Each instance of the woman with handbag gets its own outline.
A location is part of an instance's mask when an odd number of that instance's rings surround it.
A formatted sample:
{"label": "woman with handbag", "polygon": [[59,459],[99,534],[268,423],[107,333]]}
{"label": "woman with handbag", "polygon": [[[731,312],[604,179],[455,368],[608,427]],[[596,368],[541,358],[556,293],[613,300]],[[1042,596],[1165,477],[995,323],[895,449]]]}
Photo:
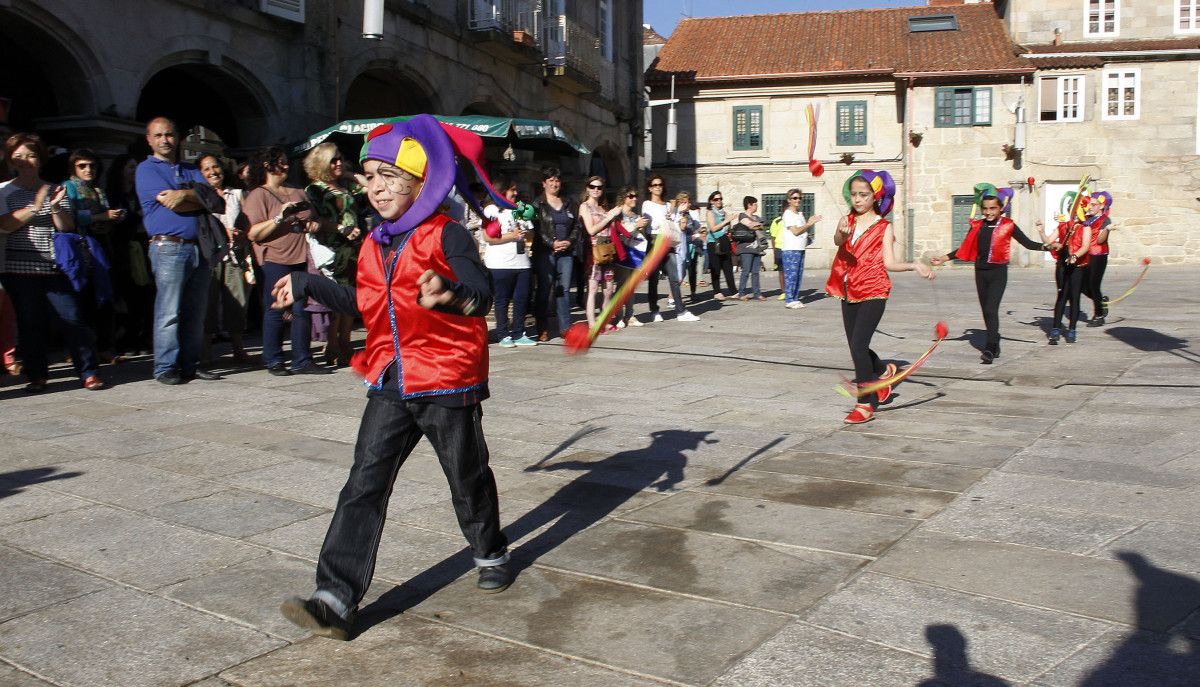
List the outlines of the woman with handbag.
{"label": "woman with handbag", "polygon": [[721,292],[720,275],[724,274],[729,297],[736,294],[733,275],[732,260],[732,242],[729,235],[729,231],[735,220],[724,208],[722,193],[715,190],[708,198],[709,206],[705,213],[707,233],[706,242],[714,298],[719,301],[725,299],[726,295]]}
{"label": "woman with handbag", "polygon": [[757,300],[767,300],[761,293],[760,278],[761,263],[766,241],[762,219],[757,215],[758,199],[752,196],[746,196],[743,200],[744,212],[739,214],[736,222],[730,231],[731,237],[736,246],[736,253],[740,262],[740,272],[738,295],[739,300],[748,301],[752,297],[746,293],[747,278],[750,279],[753,291],[753,297]]}
{"label": "woman with handbag", "polygon": [[218,216],[227,233],[230,250],[212,265],[213,277],[211,283],[206,320],[205,336],[202,340],[201,362],[206,364],[210,362],[211,340],[222,328],[229,334],[234,362],[240,365],[251,364],[251,359],[243,346],[243,335],[246,325],[246,308],[250,296],[251,282],[247,280],[247,272],[253,277],[253,265],[248,255],[249,243],[245,234],[247,227],[245,216],[241,212],[242,190],[225,186],[226,175],[221,160],[214,155],[206,154],[197,161],[201,174],[225,201],[225,212]]}
{"label": "woman with handbag", "polygon": [[[498,345],[505,348],[536,346],[537,342],[525,334],[525,322],[529,300],[532,275],[532,265],[526,242],[526,234],[532,234],[532,224],[525,220],[518,220],[511,209],[502,209],[490,200],[484,207],[484,230],[480,233],[484,246],[483,262],[492,275],[494,286],[494,303],[497,334],[500,338]],[[495,186],[508,202],[515,204],[519,194],[515,181],[500,179]],[[507,317],[510,303],[512,307],[512,318]]]}
{"label": "woman with handbag", "polygon": [[[592,176],[587,179],[584,193],[578,214],[591,241],[592,249],[588,259],[587,271],[589,275],[585,310],[589,329],[595,326],[595,303],[597,291],[603,289],[602,311],[607,307],[614,291],[616,252],[610,223],[622,213],[621,205],[609,210],[604,197],[605,180],[598,176]],[[617,328],[613,325],[605,323],[602,333],[616,332]]]}

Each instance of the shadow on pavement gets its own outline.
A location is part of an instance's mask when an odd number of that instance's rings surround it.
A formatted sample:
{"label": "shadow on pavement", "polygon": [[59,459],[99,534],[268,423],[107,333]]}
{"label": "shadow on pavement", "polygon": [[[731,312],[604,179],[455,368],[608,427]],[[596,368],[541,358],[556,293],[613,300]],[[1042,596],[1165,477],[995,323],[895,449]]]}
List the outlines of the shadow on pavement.
{"label": "shadow on pavement", "polygon": [[44,467],[0,473],[0,500],[7,497],[23,492],[25,487],[52,481],[72,478],[82,475],[82,472],[58,472],[58,468],[52,467]]}
{"label": "shadow on pavement", "polygon": [[[548,499],[505,527],[503,532],[514,543],[544,527],[542,531],[513,550],[511,568],[516,576],[541,556],[604,518],[643,489],[665,492],[675,487],[683,478],[687,459],[685,452],[716,441],[708,438],[708,431],[665,430],[651,433],[652,442],[645,448],[619,452],[597,461],[564,460],[559,462],[548,462],[563,446],[524,470],[528,472],[575,471],[581,473]],[[475,564],[469,550],[463,550],[387,592],[359,613],[355,632],[361,633],[423,602],[439,590],[472,570]],[[568,441],[577,440],[578,434]]]}
{"label": "shadow on pavement", "polygon": [[1200,364],[1200,354],[1187,349],[1188,340],[1163,333],[1153,329],[1138,327],[1110,327],[1105,329],[1105,333],[1138,350],[1147,352],[1158,351],[1166,352],[1189,362]]}
{"label": "shadow on pavement", "polygon": [[967,639],[956,626],[945,624],[934,624],[926,626],[925,635],[933,651],[934,676],[918,683],[918,687],[1010,687],[1010,683],[992,675],[974,670],[970,666],[967,648]]}

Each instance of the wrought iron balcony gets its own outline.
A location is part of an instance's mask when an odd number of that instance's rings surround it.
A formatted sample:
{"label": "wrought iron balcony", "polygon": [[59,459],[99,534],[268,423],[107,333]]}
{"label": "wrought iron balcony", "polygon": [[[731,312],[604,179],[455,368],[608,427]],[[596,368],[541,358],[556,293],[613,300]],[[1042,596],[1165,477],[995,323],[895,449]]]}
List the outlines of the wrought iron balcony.
{"label": "wrought iron balcony", "polygon": [[601,59],[600,40],[596,34],[586,29],[566,15],[559,15],[551,18],[546,33],[546,43],[544,49],[546,56],[547,74],[571,77],[589,87],[593,87],[599,84]]}
{"label": "wrought iron balcony", "polygon": [[541,43],[541,3],[533,0],[470,0],[469,7],[468,28],[472,31],[499,34],[516,43],[530,47],[539,47]]}

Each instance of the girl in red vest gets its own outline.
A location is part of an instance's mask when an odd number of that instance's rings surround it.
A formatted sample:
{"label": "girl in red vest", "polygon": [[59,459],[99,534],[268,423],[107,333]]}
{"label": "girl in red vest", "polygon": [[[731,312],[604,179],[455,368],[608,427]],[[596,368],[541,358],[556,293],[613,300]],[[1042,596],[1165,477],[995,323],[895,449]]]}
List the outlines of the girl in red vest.
{"label": "girl in red vest", "polygon": [[[1048,336],[1049,345],[1057,345],[1060,337],[1065,335],[1067,343],[1076,343],[1076,327],[1079,316],[1081,291],[1086,267],[1089,260],[1089,251],[1092,241],[1092,227],[1080,220],[1070,216],[1058,224],[1056,236],[1049,244],[1048,249],[1057,255],[1056,274],[1057,294],[1053,318],[1053,324]],[[1064,309],[1068,317],[1069,327],[1064,333],[1062,329]],[[1036,224],[1041,233],[1043,225],[1039,220]]]}
{"label": "girl in red vest", "polygon": [[960,246],[946,255],[931,258],[932,265],[941,265],[951,259],[974,261],[975,281],[987,334],[980,362],[990,364],[1000,355],[999,308],[1007,284],[1007,269],[1010,258],[1011,241],[1015,240],[1027,249],[1037,251],[1045,250],[1045,243],[1035,241],[1026,236],[1006,214],[1012,194],[1012,189],[998,189],[990,184],[978,184],[976,188],[976,202],[982,211],[982,218],[970,220],[970,230]]}
{"label": "girl in red vest", "polygon": [[1093,318],[1088,322],[1087,327],[1096,327],[1103,326],[1108,313],[1108,298],[1102,294],[1102,284],[1109,253],[1108,237],[1112,229],[1110,215],[1113,197],[1107,192],[1094,192],[1084,200],[1086,212],[1083,222],[1091,227],[1093,234],[1093,240],[1089,250],[1089,260],[1084,275],[1082,293],[1093,300],[1094,307]]}
{"label": "girl in red vest", "polygon": [[[895,190],[894,182],[887,172],[863,170],[854,173],[846,182],[844,193],[852,212],[840,219],[833,241],[838,248],[826,287],[826,294],[842,300],[842,319],[855,370],[854,383],[863,384],[896,374],[895,364],[889,363],[885,366],[870,346],[871,338],[883,315],[892,284],[887,272],[917,271],[923,278],[934,279],[930,267],[917,263],[900,262],[894,256],[894,235],[891,223],[884,217],[891,212]],[[872,420],[878,404],[890,398],[891,388],[887,387],[860,399],[844,420],[846,424],[859,424]]]}
{"label": "girl in red vest", "polygon": [[496,486],[482,432],[480,402],[488,397],[487,313],[492,301],[491,282],[470,233],[439,210],[453,187],[483,215],[455,161],[458,154],[470,160],[500,207],[513,208],[489,185],[481,167],[483,148],[479,137],[455,127],[441,125],[431,116],[421,114],[406,122],[380,126],[368,134],[361,153],[370,202],[384,220],[362,245],[357,267],[357,289],[314,275],[296,271],[274,284],[275,307],[286,307],[295,300],[310,297],[340,313],[361,312],[367,331],[366,349],[353,357],[352,368],[364,377],[368,396],[349,477],[342,490],[319,557],[315,591],[309,599],[294,597],[284,602],[280,611],[292,622],[322,636],[348,640],[357,608],[371,580],[387,507],[398,470],[423,436],[430,441],[447,476],[456,515],[479,568],[478,587],[485,592],[500,592],[510,584],[507,541],[500,527]]}

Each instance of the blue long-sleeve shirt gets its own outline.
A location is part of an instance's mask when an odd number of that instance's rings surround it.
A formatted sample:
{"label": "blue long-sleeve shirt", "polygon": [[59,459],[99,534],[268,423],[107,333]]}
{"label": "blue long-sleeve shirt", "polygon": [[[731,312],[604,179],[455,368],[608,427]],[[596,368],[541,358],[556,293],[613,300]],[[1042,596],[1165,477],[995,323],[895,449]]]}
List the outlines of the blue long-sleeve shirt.
{"label": "blue long-sleeve shirt", "polygon": [[199,221],[204,210],[176,212],[158,202],[157,195],[164,190],[179,190],[185,182],[207,183],[196,166],[186,163],[170,163],[151,155],[138,165],[136,172],[136,190],[143,213],[143,222],[148,235],[168,235],[187,240],[197,240]]}

